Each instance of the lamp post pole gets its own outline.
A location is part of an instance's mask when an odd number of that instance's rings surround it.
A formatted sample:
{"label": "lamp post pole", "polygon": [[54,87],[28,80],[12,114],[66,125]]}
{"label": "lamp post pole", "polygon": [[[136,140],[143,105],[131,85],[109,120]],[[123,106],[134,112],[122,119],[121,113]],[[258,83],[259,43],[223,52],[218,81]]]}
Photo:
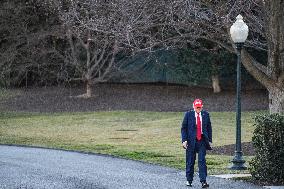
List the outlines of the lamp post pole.
{"label": "lamp post pole", "polygon": [[232,161],[233,164],[230,167],[230,169],[237,170],[244,170],[248,168],[244,165],[245,161],[242,156],[243,155],[242,151],[241,142],[241,52],[243,44],[244,43],[236,43],[237,55],[237,84],[236,107],[236,138],[235,155]]}
{"label": "lamp post pole", "polygon": [[241,142],[241,51],[244,43],[248,35],[248,27],[243,21],[243,17],[240,15],[237,16],[237,21],[231,26],[230,31],[231,37],[234,42],[236,46],[237,52],[237,76],[236,107],[236,140],[235,153],[234,157],[232,161],[232,165],[228,168],[230,169],[235,170],[244,170],[248,168],[245,165],[245,161],[242,156],[243,155],[242,151]]}

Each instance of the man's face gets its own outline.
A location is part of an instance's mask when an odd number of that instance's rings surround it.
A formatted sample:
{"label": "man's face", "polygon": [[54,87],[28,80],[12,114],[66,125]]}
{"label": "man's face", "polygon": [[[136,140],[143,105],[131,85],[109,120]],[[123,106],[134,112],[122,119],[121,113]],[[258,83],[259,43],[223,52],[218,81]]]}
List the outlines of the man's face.
{"label": "man's face", "polygon": [[196,113],[200,113],[202,109],[202,107],[194,107],[194,109]]}

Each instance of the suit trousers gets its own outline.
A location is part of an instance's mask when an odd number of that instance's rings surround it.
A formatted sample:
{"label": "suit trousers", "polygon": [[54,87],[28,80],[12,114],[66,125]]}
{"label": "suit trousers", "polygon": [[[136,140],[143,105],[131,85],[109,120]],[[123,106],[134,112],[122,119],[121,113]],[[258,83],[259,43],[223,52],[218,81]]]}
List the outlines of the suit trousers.
{"label": "suit trousers", "polygon": [[203,139],[199,140],[201,141],[196,140],[195,145],[194,147],[188,147],[186,151],[186,173],[187,181],[191,182],[193,181],[194,169],[195,162],[196,158],[196,153],[198,153],[198,162],[199,174],[200,182],[206,182],[207,173],[206,158],[205,160],[206,152],[206,147],[205,140]]}

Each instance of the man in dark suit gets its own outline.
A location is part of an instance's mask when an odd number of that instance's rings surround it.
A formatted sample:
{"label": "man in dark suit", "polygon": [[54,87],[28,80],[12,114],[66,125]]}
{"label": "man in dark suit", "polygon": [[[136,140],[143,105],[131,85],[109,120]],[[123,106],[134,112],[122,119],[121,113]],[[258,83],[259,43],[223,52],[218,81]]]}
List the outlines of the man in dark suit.
{"label": "man in dark suit", "polygon": [[199,176],[202,188],[206,188],[210,185],[206,182],[207,172],[206,160],[205,158],[206,154],[206,150],[211,150],[212,136],[212,130],[210,118],[209,113],[206,111],[202,110],[203,105],[201,99],[196,99],[193,103],[194,110],[186,112],[182,123],[181,130],[182,145],[185,150],[186,148],[186,176],[187,180],[186,185],[188,186],[192,186],[193,177],[194,171],[194,166],[196,157],[196,153],[198,153],[198,158]]}

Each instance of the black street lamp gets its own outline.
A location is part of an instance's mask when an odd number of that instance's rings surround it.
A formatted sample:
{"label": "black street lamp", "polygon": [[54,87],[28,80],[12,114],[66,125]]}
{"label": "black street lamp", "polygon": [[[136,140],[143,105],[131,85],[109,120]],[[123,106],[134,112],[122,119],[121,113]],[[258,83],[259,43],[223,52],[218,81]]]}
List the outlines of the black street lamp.
{"label": "black street lamp", "polygon": [[241,51],[244,43],[248,35],[248,26],[244,23],[243,18],[240,14],[235,18],[237,19],[235,23],[231,26],[230,30],[230,34],[232,39],[236,46],[237,52],[237,85],[236,108],[236,138],[235,155],[232,161],[232,165],[230,165],[229,169],[236,170],[244,170],[248,168],[245,165],[245,161],[242,156],[243,155],[242,151],[241,142]]}

